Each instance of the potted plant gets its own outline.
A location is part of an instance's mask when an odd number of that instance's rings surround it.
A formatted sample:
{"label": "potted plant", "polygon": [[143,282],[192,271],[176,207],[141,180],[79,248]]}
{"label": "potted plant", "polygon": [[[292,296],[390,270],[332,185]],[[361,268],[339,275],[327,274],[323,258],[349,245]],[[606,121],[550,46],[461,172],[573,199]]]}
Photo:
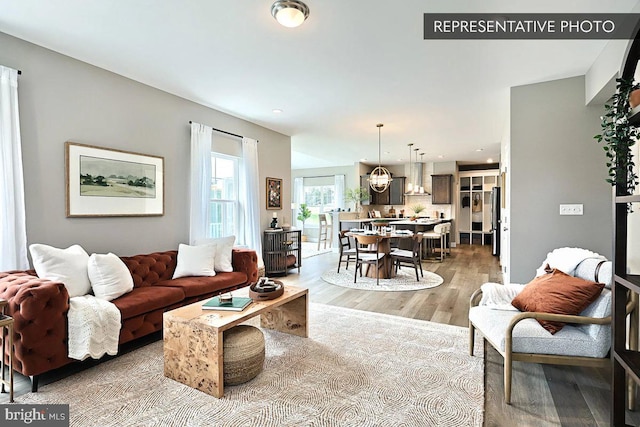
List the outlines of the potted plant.
{"label": "potted plant", "polygon": [[305,221],[311,217],[312,213],[307,207],[307,204],[303,203],[301,203],[299,209],[299,213],[297,217],[298,221],[302,221],[302,241],[306,241],[307,239],[306,235],[304,233],[304,227]]}
{"label": "potted plant", "polygon": [[413,210],[414,214],[414,218],[418,216],[421,211],[425,210],[425,206],[420,204],[416,204],[412,206],[411,205],[411,210]]}
{"label": "potted plant", "polygon": [[350,188],[346,190],[344,200],[347,202],[353,202],[355,205],[355,211],[358,218],[360,214],[362,202],[369,199],[369,192],[367,188],[363,187],[357,187],[355,188]]}
{"label": "potted plant", "polygon": [[593,137],[599,142],[604,142],[604,149],[607,160],[606,165],[609,169],[607,182],[616,187],[616,196],[632,195],[638,183],[638,176],[635,172],[635,165],[631,148],[635,143],[640,133],[639,129],[629,123],[629,116],[632,108],[629,101],[631,93],[640,88],[640,84],[634,84],[631,80],[623,79],[617,79],[617,89],[610,101],[605,104],[605,115],[601,117],[601,123],[602,133]]}

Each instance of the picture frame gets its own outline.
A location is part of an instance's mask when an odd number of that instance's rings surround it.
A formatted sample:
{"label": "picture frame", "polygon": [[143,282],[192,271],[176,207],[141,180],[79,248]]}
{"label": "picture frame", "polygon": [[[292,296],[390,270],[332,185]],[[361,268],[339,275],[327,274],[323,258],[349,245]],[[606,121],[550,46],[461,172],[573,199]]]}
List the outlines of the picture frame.
{"label": "picture frame", "polygon": [[164,158],[156,156],[127,151],[76,143],[69,141],[65,143],[66,197],[66,217],[111,217],[134,216],[162,216],[164,212]]}
{"label": "picture frame", "polygon": [[282,184],[283,180],[279,178],[266,177],[266,210],[282,210]]}

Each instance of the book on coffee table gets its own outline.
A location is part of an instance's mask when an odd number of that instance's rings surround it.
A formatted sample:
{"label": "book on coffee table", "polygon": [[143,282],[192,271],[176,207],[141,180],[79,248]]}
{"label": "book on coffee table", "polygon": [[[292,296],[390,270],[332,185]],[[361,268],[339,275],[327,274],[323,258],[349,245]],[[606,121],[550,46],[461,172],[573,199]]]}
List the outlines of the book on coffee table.
{"label": "book on coffee table", "polygon": [[252,298],[242,297],[233,297],[232,302],[220,302],[219,297],[214,297],[205,303],[202,308],[206,310],[214,310],[237,311],[242,311],[252,302]]}

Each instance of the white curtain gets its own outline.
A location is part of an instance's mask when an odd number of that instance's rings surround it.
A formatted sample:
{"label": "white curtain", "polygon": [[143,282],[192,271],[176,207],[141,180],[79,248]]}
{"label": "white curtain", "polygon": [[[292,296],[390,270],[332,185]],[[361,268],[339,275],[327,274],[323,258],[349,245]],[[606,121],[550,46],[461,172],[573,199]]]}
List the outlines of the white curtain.
{"label": "white curtain", "polygon": [[244,137],[242,140],[242,154],[240,188],[240,201],[243,212],[243,222],[241,226],[240,241],[250,248],[255,250],[259,256],[262,254],[260,218],[260,190],[258,160],[258,142],[253,139]]}
{"label": "white curtain", "polygon": [[302,224],[297,218],[300,206],[300,204],[304,203],[304,177],[295,177],[294,180],[293,197],[293,201],[295,208],[293,211],[292,225],[295,225],[296,228],[300,228]]}
{"label": "white curtain", "polygon": [[334,182],[335,187],[336,207],[341,209],[339,210],[344,210],[345,204],[345,199],[344,201],[345,193],[344,195],[345,189],[345,175],[335,175]]}
{"label": "white curtain", "polygon": [[25,207],[24,196],[24,186],[18,102],[18,71],[0,65],[0,228],[0,271],[15,270],[23,270],[28,268]]}
{"label": "white curtain", "polygon": [[191,123],[191,130],[190,182],[190,207],[189,211],[190,219],[189,239],[191,244],[194,245],[196,240],[210,237],[209,226],[212,173],[211,160],[212,128],[207,126],[196,123]]}

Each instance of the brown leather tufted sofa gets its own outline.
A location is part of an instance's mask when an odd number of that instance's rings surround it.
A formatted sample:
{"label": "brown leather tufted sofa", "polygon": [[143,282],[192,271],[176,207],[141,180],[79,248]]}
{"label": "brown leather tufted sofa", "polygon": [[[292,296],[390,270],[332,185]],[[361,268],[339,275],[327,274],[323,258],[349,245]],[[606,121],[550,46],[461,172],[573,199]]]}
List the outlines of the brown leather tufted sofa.
{"label": "brown leather tufted sofa", "polygon": [[[134,280],[134,290],[112,301],[121,312],[122,324],[118,343],[122,344],[162,329],[162,318],[165,311],[255,283],[258,278],[257,256],[254,250],[233,248],[232,257],[233,272],[219,273],[212,277],[188,277],[172,279],[176,266],[177,251],[167,251],[121,258],[130,271]],[[32,377],[32,389],[36,392],[38,375],[76,361],[67,357],[67,314],[69,307],[69,295],[63,283],[38,278],[34,270],[0,273],[0,297],[9,301],[6,313],[14,317],[14,368],[24,375]]]}

